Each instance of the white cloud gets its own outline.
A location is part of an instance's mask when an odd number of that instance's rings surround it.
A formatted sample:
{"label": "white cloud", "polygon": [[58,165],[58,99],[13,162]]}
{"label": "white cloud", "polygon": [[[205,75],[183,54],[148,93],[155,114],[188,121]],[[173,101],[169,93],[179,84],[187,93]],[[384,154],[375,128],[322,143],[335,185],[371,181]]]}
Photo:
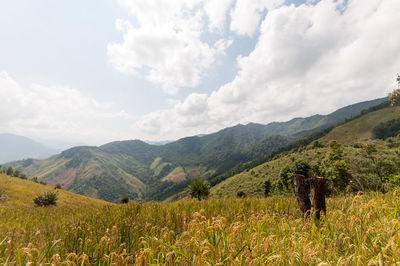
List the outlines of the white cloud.
{"label": "white cloud", "polygon": [[123,42],[108,44],[108,54],[112,65],[120,72],[126,74],[134,74],[140,71],[147,71],[146,77],[149,81],[160,85],[167,94],[175,94],[183,87],[194,87],[200,84],[203,72],[213,64],[218,54],[224,54],[225,49],[230,45],[231,41],[220,41],[214,45],[201,40],[204,30],[206,17],[208,16],[210,30],[221,29],[225,22],[225,14],[231,4],[231,0],[218,1],[214,0],[203,1],[164,0],[150,0],[144,1],[122,0],[121,3],[129,9],[136,19],[138,25],[133,26],[128,20],[116,20],[116,28],[123,33]]}
{"label": "white cloud", "polygon": [[212,31],[223,31],[226,22],[227,12],[231,7],[233,3],[233,0],[206,0],[204,4],[204,10],[207,15],[209,19],[209,23],[208,26],[211,32]]}
{"label": "white cloud", "polygon": [[[281,6],[270,10],[258,29],[260,33],[254,50],[247,57],[238,57],[237,62],[239,70],[235,78],[209,95],[191,95],[185,100],[175,104],[171,109],[153,112],[136,125],[146,135],[144,124],[154,129],[153,139],[169,139],[193,134],[206,133],[239,123],[258,122],[262,123],[287,120],[296,116],[304,116],[319,113],[328,113],[340,107],[356,102],[385,96],[394,83],[395,76],[400,70],[400,34],[395,30],[400,23],[400,2],[396,0],[350,0],[346,6],[343,1],[324,0],[317,3],[311,3],[298,6]],[[239,33],[251,35],[254,30],[252,26],[235,29]],[[244,17],[254,16],[251,12]],[[237,1],[235,8],[241,3]]]}
{"label": "white cloud", "polygon": [[112,111],[112,106],[108,103],[100,103],[84,95],[76,89],[60,86],[45,86],[37,84],[32,84],[28,89],[18,84],[7,72],[0,72],[0,97],[1,101],[0,110],[0,132],[7,132],[25,136],[29,136],[42,141],[53,140],[61,140],[73,142],[86,142],[92,144],[102,144],[103,141],[108,140],[117,139],[122,137],[118,130],[118,124],[126,124],[131,123],[132,117],[127,113],[123,111]]}
{"label": "white cloud", "polygon": [[245,35],[252,36],[258,28],[262,16],[266,9],[271,10],[283,4],[285,2],[282,0],[254,0],[250,1],[246,0],[237,0],[234,8],[231,12],[231,20],[230,29],[240,35]]}

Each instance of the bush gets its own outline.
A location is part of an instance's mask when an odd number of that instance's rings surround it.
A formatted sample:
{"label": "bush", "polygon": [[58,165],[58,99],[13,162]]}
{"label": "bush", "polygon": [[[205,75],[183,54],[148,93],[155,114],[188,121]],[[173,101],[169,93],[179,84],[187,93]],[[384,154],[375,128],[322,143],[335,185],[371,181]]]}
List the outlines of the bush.
{"label": "bush", "polygon": [[62,189],[62,185],[60,184],[56,184],[55,189]]}
{"label": "bush", "polygon": [[6,193],[4,192],[6,191],[0,190],[0,201],[5,201],[8,197]]}
{"label": "bush", "polygon": [[45,206],[56,205],[58,199],[58,195],[56,192],[48,191],[46,192],[45,192],[40,195],[39,195],[33,200],[35,205],[38,206]]}
{"label": "bush", "polygon": [[129,197],[127,196],[122,197],[120,199],[120,203],[125,204],[129,203]]}
{"label": "bush", "polygon": [[190,194],[192,198],[197,198],[199,201],[203,199],[208,197],[210,193],[209,189],[210,189],[208,182],[207,182],[202,179],[199,179],[195,180],[190,184],[188,188],[189,190],[189,194]]}
{"label": "bush", "polygon": [[372,130],[373,133],[376,138],[381,139],[386,139],[390,137],[394,137],[398,135],[400,132],[400,118],[396,119],[395,119],[385,122],[386,123],[381,123]]}
{"label": "bush", "polygon": [[246,193],[242,191],[238,191],[240,192],[237,192],[237,197],[241,198],[245,198],[246,197]]}
{"label": "bush", "polygon": [[264,190],[264,196],[267,197],[271,191],[271,182],[270,180],[266,180],[263,184]]}

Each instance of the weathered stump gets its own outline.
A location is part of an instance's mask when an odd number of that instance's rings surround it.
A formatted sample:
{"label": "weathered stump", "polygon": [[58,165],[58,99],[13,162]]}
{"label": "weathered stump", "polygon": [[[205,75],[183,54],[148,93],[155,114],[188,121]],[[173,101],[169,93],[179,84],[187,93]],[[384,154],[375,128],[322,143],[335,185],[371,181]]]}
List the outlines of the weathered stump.
{"label": "weathered stump", "polygon": [[305,176],[303,175],[297,174],[293,174],[294,188],[297,199],[300,209],[304,216],[304,214],[308,216],[311,208],[311,203],[308,195],[307,192],[305,184]]}
{"label": "weathered stump", "polygon": [[320,219],[320,212],[323,211],[325,215],[326,213],[325,190],[325,189],[324,178],[313,175],[310,180],[310,184],[311,192],[310,191],[311,197],[311,203],[313,207],[313,210],[315,214],[317,219]]}

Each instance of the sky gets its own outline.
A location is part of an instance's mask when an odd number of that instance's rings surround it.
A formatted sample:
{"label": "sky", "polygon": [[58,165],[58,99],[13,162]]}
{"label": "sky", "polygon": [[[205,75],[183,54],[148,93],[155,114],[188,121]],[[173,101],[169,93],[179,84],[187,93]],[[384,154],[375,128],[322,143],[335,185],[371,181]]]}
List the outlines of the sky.
{"label": "sky", "polygon": [[230,126],[252,122],[264,124],[317,114],[327,114],[341,107],[358,102],[383,97],[396,87],[395,79],[400,70],[400,0],[290,0],[84,0],[15,0],[0,2],[0,133],[10,133],[29,137],[54,147],[63,148],[76,144],[99,145],[115,140],[138,139],[153,141],[172,140],[187,136],[211,133]]}

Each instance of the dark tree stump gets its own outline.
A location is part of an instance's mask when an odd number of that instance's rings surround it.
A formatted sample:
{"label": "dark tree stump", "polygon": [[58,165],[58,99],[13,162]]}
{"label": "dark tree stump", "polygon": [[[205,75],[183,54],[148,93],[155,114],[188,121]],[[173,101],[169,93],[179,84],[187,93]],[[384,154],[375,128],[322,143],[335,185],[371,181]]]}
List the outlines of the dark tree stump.
{"label": "dark tree stump", "polygon": [[326,213],[325,190],[324,179],[325,178],[313,175],[310,180],[311,196],[311,201],[313,208],[313,210],[315,214],[317,219],[320,219],[320,212],[323,211],[325,215]]}
{"label": "dark tree stump", "polygon": [[308,195],[307,192],[305,184],[305,176],[303,175],[297,174],[293,174],[294,188],[298,203],[301,211],[302,211],[303,215],[308,215],[310,211],[311,207],[311,203]]}

